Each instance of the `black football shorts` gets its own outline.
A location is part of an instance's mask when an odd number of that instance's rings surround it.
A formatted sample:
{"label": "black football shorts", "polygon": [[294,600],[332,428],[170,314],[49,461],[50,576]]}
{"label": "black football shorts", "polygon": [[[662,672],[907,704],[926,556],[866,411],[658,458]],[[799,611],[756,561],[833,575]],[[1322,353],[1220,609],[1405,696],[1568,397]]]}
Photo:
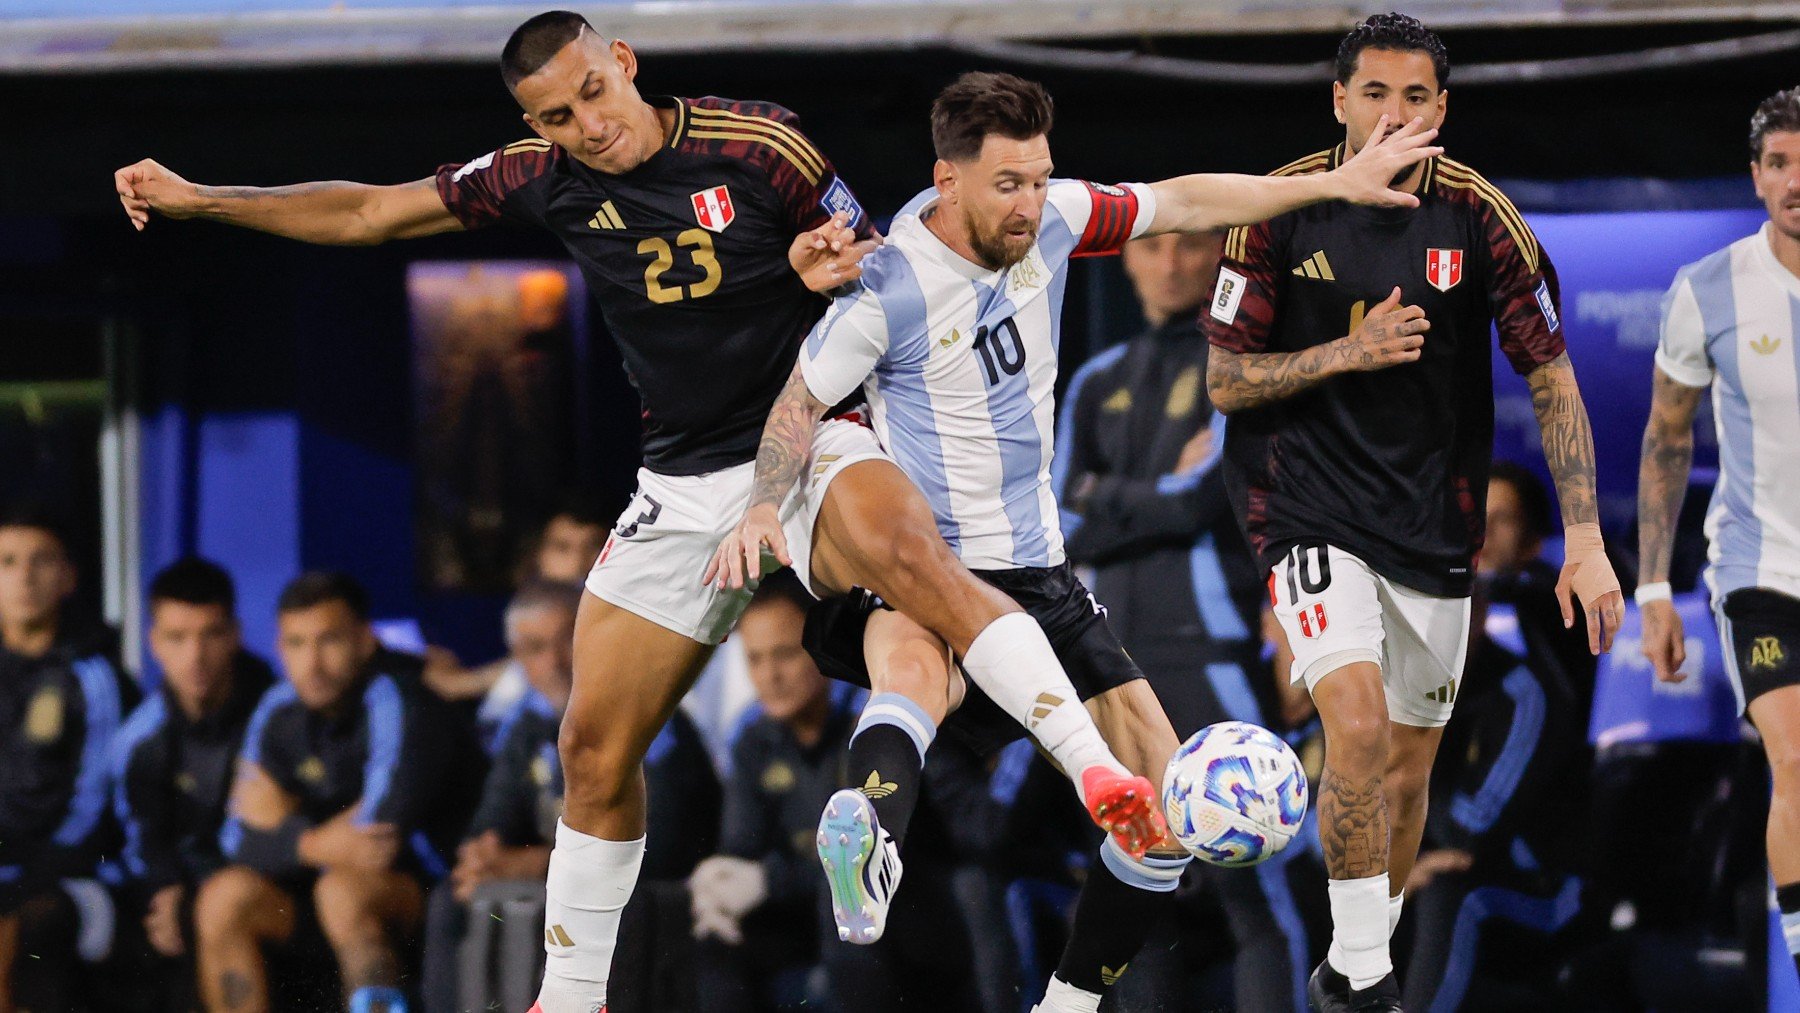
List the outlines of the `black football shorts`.
{"label": "black football shorts", "polygon": [[[1056,567],[974,572],[976,576],[1008,595],[1039,623],[1080,698],[1084,701],[1144,676],[1106,623],[1104,610],[1067,563]],[[812,606],[806,621],[804,643],[823,673],[831,678],[868,688],[870,683],[863,647],[864,632],[870,613],[888,606],[870,592],[860,590],[851,595],[829,599]],[[971,683],[962,705],[945,721],[944,730],[957,736],[978,752],[987,754],[1023,736],[1025,730]]]}

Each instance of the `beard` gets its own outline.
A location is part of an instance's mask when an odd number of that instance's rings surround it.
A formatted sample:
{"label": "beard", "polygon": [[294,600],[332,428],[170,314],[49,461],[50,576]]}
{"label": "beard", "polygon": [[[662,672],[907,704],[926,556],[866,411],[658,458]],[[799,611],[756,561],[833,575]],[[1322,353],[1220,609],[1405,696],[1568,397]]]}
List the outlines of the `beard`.
{"label": "beard", "polygon": [[969,235],[971,248],[985,268],[996,271],[1009,268],[1023,260],[1035,242],[1037,234],[1037,223],[1031,223],[1028,231],[1023,237],[1015,237],[1003,228],[997,228],[990,232],[984,232],[972,214],[965,212],[965,226]]}

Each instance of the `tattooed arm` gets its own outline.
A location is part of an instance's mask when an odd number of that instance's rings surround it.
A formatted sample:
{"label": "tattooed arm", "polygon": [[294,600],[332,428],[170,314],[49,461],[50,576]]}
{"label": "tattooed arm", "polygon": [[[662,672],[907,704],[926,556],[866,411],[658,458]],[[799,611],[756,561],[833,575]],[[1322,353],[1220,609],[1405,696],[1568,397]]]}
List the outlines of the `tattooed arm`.
{"label": "tattooed arm", "polygon": [[147,226],[152,211],[173,219],[199,217],[314,243],[337,245],[371,245],[394,239],[415,238],[463,228],[439,195],[435,177],[389,186],[339,181],[315,182],[276,187],[220,187],[195,185],[152,160],[147,159],[115,172],[115,189],[129,218],[140,231]]}
{"label": "tattooed arm", "polygon": [[1557,492],[1564,525],[1598,522],[1594,447],[1588,415],[1567,352],[1534,369],[1527,377],[1534,411],[1540,430],[1543,453]]}
{"label": "tattooed arm", "polygon": [[1378,370],[1418,360],[1429,325],[1420,306],[1400,306],[1400,289],[1395,288],[1388,298],[1371,310],[1355,333],[1294,353],[1238,353],[1216,345],[1209,350],[1207,383],[1209,395],[1221,414],[1257,407],[1301,393],[1335,374]]}
{"label": "tattooed arm", "polygon": [[751,498],[743,519],[719,547],[701,580],[722,587],[740,588],[761,577],[761,557],[764,546],[784,565],[792,564],[779,514],[780,505],[799,480],[810,458],[816,422],[829,407],[814,397],[807,384],[801,361],[797,363],[771,410],[760,443],[755,464]]}
{"label": "tattooed arm", "polygon": [[1590,651],[1597,655],[1609,650],[1624,610],[1618,582],[1606,555],[1599,525],[1594,444],[1588,416],[1567,352],[1563,352],[1526,374],[1546,462],[1557,490],[1564,525],[1565,559],[1556,588],[1566,627],[1574,627],[1576,600],[1586,614]]}
{"label": "tattooed arm", "polygon": [[[1659,366],[1654,373],[1652,405],[1642,443],[1638,505],[1639,522],[1640,586],[1668,581],[1677,521],[1691,473],[1694,420],[1705,388],[1689,386],[1672,378]],[[1682,622],[1670,600],[1646,600],[1640,607],[1643,620],[1642,650],[1660,681],[1677,682],[1686,678],[1679,671],[1685,659],[1685,637]]]}
{"label": "tattooed arm", "polygon": [[1669,577],[1677,518],[1690,480],[1693,443],[1693,425],[1704,388],[1688,386],[1673,379],[1659,368],[1654,373],[1653,398],[1642,444],[1638,501],[1640,566],[1640,583],[1664,583]]}

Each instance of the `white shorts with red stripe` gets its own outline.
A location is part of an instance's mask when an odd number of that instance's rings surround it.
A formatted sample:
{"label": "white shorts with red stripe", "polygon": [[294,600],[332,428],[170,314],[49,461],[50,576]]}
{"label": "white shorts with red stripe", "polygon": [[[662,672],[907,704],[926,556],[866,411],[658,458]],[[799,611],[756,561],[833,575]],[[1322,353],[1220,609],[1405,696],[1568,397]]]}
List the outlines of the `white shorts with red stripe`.
{"label": "white shorts with red stripe", "polygon": [[1471,599],[1430,596],[1398,584],[1373,571],[1359,557],[1329,545],[1295,546],[1271,572],[1269,582],[1273,610],[1286,635],[1294,657],[1291,679],[1304,682],[1310,692],[1330,673],[1356,661],[1376,664],[1382,673],[1391,721],[1412,726],[1437,727],[1446,723],[1452,711],[1466,656]]}
{"label": "white shorts with red stripe", "polygon": [[[750,590],[723,590],[700,581],[718,546],[743,517],[753,485],[754,461],[715,472],[690,476],[668,476],[640,468],[638,489],[617,522],[585,583],[592,594],[703,644],[718,644],[729,633],[751,597]],[[812,530],[829,485],[847,466],[870,459],[891,460],[870,429],[853,416],[822,421],[816,429],[809,468],[783,505],[781,518],[795,572],[809,588]],[[765,553],[764,570],[780,565]]]}

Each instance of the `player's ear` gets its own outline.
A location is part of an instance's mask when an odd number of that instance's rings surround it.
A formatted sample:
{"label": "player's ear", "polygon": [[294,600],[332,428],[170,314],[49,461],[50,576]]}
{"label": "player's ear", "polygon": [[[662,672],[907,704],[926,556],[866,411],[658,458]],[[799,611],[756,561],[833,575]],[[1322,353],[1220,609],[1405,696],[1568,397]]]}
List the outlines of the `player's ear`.
{"label": "player's ear", "polygon": [[529,113],[523,113],[522,118],[527,125],[540,137],[546,140],[550,140],[549,136],[539,122]]}
{"label": "player's ear", "polygon": [[1341,124],[1346,123],[1345,102],[1347,90],[1343,82],[1334,81],[1332,85],[1334,115],[1337,122]]}
{"label": "player's ear", "polygon": [[1444,89],[1439,91],[1436,102],[1438,125],[1441,128],[1447,112],[1448,89]]}
{"label": "player's ear", "polygon": [[939,159],[934,163],[933,179],[940,196],[954,203],[957,197],[957,190],[958,178],[954,164],[944,159]]}
{"label": "player's ear", "polygon": [[622,39],[614,39],[610,46],[610,50],[620,69],[627,80],[634,81],[638,67],[638,63],[634,50]]}

